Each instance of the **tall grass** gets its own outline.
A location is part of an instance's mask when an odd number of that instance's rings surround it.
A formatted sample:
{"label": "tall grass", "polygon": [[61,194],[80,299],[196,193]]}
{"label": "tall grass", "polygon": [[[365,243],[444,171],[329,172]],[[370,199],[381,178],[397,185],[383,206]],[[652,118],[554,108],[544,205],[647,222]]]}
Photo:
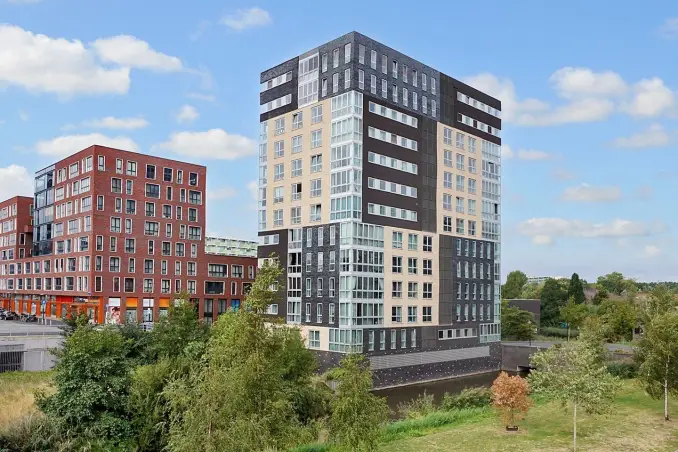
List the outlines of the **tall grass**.
{"label": "tall grass", "polygon": [[37,412],[34,401],[34,394],[36,390],[41,389],[47,390],[52,377],[52,372],[8,372],[0,374],[0,429],[3,429],[15,421]]}

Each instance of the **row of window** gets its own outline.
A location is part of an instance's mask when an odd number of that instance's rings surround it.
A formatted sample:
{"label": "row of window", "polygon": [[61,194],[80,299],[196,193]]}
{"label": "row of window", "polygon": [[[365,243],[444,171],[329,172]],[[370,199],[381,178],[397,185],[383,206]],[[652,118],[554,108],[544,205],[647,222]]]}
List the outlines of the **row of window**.
{"label": "row of window", "polygon": [[395,134],[369,126],[368,129],[368,133],[369,137],[383,141],[406,148],[414,151],[418,151],[418,142],[414,140],[399,136]]}
{"label": "row of window", "polygon": [[[309,222],[319,222],[322,218],[322,204],[311,204],[309,207]],[[301,206],[290,208],[290,224],[301,224]],[[278,227],[283,226],[284,222],[283,209],[273,210],[273,226]]]}
{"label": "row of window", "polygon": [[[368,330],[368,351],[375,351],[375,334],[374,330]],[[397,331],[394,329],[390,329],[390,349],[394,351],[397,347]],[[408,344],[407,335],[407,329],[401,329],[400,338],[400,349],[406,349]],[[417,348],[417,329],[410,329],[410,348]],[[386,331],[381,329],[379,340],[379,350],[386,350]]]}
{"label": "row of window", "polygon": [[[275,119],[274,128],[274,135],[277,136],[285,133],[286,129],[286,115],[281,115]],[[304,111],[298,111],[292,114],[292,121],[291,130],[296,130],[302,128],[304,123]],[[311,124],[321,123],[323,119],[323,105],[318,105],[311,108]],[[268,121],[264,121],[260,123],[260,141],[265,142],[268,140]]]}
{"label": "row of window", "polygon": [[[56,180],[57,184],[65,181],[70,178],[78,177],[80,174],[84,174],[93,171],[93,156],[87,156],[79,162],[75,162],[69,165],[68,168],[62,168],[56,172]],[[47,178],[41,177],[36,178],[36,192],[50,187],[47,182]],[[51,177],[49,182],[51,183]]]}
{"label": "row of window", "polygon": [[477,138],[470,136],[466,137],[464,133],[460,132],[456,132],[456,138],[453,144],[453,130],[449,128],[443,128],[443,141],[445,145],[455,145],[457,149],[467,150],[472,153],[475,153],[477,148]]}
{"label": "row of window", "polygon": [[395,110],[379,104],[369,101],[369,111],[376,114],[380,115],[380,116],[394,120],[410,126],[416,128],[418,127],[418,119],[404,113],[399,112]]}
{"label": "row of window", "polygon": [[469,263],[468,261],[457,261],[456,275],[458,277],[478,279],[485,279],[492,280],[491,268],[492,270],[492,264],[487,264],[481,263],[477,264],[476,262]]}
{"label": "row of window", "polygon": [[418,212],[410,210],[396,207],[388,206],[372,203],[368,203],[368,212],[369,214],[410,221],[416,222],[418,218]]}
{"label": "row of window", "polygon": [[[322,146],[322,129],[311,131],[310,149],[315,149]],[[298,135],[291,138],[291,150],[292,154],[302,153],[303,149],[303,135]],[[285,143],[282,139],[274,142],[274,158],[282,158],[285,154]]]}
{"label": "row of window", "polygon": [[0,209],[0,220],[5,220],[5,219],[10,217],[11,216],[16,216],[17,214],[17,203],[13,203],[12,205],[6,206]]}
{"label": "row of window", "polygon": [[[179,197],[178,201],[184,203],[196,204],[198,205],[202,204],[202,192],[197,190],[187,190],[182,187],[179,191]],[[161,186],[157,184],[147,183],[145,185],[145,196],[149,198],[161,199]],[[123,180],[119,178],[111,178],[111,192],[115,194],[123,194]],[[133,180],[125,180],[125,194],[129,195],[133,195]],[[174,191],[172,186],[166,186],[165,196],[166,200],[171,201],[174,199]],[[98,205],[103,206],[103,196],[98,196]]]}
{"label": "row of window", "polygon": [[[417,323],[419,320],[418,314],[419,312],[419,306],[407,306],[407,323]],[[392,319],[390,320],[394,323],[403,323],[403,306],[392,306],[391,313]],[[421,315],[421,322],[428,323],[432,322],[432,306],[422,306]]]}
{"label": "row of window", "polygon": [[[392,256],[392,273],[397,274],[403,274],[403,256]],[[418,258],[414,257],[407,257],[407,273],[411,275],[418,275]],[[433,259],[422,259],[422,275],[433,275]]]}
{"label": "row of window", "polygon": [[[491,284],[465,283],[457,283],[455,292],[457,301],[462,299],[467,300],[486,300],[491,301],[492,297]],[[459,320],[459,313],[457,319]],[[457,305],[459,310],[459,305]]]}
{"label": "row of window", "polygon": [[[159,179],[166,183],[171,183],[184,184],[184,170],[176,170],[170,167],[162,167],[152,164],[145,164],[145,178],[152,180]],[[129,160],[125,161],[119,158],[115,160],[115,172],[118,174],[125,174],[126,176],[135,177],[138,175],[137,162]],[[199,186],[199,175],[195,172],[189,172],[187,182],[189,186]],[[98,171],[106,171],[106,158],[102,155],[98,155]],[[162,172],[160,176],[160,168],[162,168]]]}
{"label": "row of window", "polygon": [[494,108],[488,105],[473,98],[458,91],[457,96],[458,101],[465,103],[475,108],[485,112],[496,117],[500,118],[501,114],[500,110]]}
{"label": "row of window", "polygon": [[[419,299],[419,283],[415,282],[407,282],[407,299]],[[392,298],[398,299],[403,297],[403,283],[400,281],[392,281]],[[430,282],[423,282],[422,285],[422,299],[433,299],[433,284]]]}
{"label": "row of window", "polygon": [[[457,213],[466,213],[470,215],[476,215],[476,200],[468,199],[468,211],[465,210],[465,198],[457,196],[455,199],[455,209]],[[443,192],[443,209],[449,211],[453,210],[452,207],[452,195]],[[474,191],[469,193],[476,193]]]}
{"label": "row of window", "polygon": [[[430,100],[425,96],[421,96],[421,102],[419,99],[418,93],[414,90],[410,93],[407,88],[403,87],[401,91],[394,83],[391,87],[391,100],[395,103],[399,103],[399,96],[402,91],[401,101],[403,106],[410,107],[410,94],[411,94],[411,108],[416,111],[419,111],[419,104],[421,104],[421,110],[423,114],[428,114],[430,104],[430,113],[432,117],[437,117],[437,103],[435,99]],[[388,99],[389,86],[387,79],[381,79],[381,87],[380,92],[383,99]],[[370,93],[376,96],[378,91],[376,74],[370,76]],[[359,89],[364,89],[364,72],[359,69]]]}
{"label": "row of window", "polygon": [[[465,235],[472,237],[476,237],[477,233],[477,222],[474,220],[466,220],[459,218],[455,219],[456,229],[453,225],[453,218],[449,216],[443,216],[443,232],[456,232],[456,234]],[[466,224],[469,227],[465,227]]]}
{"label": "row of window", "polygon": [[[42,290],[50,292],[63,291],[69,291],[86,292],[90,291],[88,276],[68,276],[64,277],[44,278],[32,278],[0,279],[0,290]],[[159,293],[164,294],[181,293],[183,286],[181,279],[163,279],[159,281],[159,288],[156,287],[156,281],[151,278],[142,278],[142,293]],[[212,295],[247,295],[252,283],[239,283],[235,281],[231,281],[231,292],[227,294],[225,281],[205,281],[205,294]],[[116,293],[137,293],[136,281],[135,277],[113,277],[110,291]],[[193,294],[197,293],[197,280],[187,280],[185,287],[187,292]],[[95,276],[94,292],[103,292],[103,277]],[[174,281],[174,287],[171,286]]]}
{"label": "row of window", "polygon": [[[310,159],[310,172],[313,173],[321,172],[323,163],[322,154],[312,155]],[[302,159],[296,159],[291,161],[291,177],[302,177]],[[284,163],[274,164],[274,181],[279,181],[285,179],[285,172]]]}
{"label": "row of window", "polygon": [[497,137],[501,137],[501,130],[495,127],[490,126],[482,122],[468,116],[458,113],[457,118],[459,122],[487,133],[493,135]]}
{"label": "row of window", "polygon": [[[52,260],[47,260],[12,264],[0,265],[0,275],[52,273]],[[90,256],[80,256],[80,257],[54,259],[54,272],[58,273],[63,272],[90,271]],[[229,278],[229,264],[208,264],[208,277]],[[244,278],[244,265],[231,264],[231,278]],[[155,261],[151,259],[144,259],[144,265],[143,270],[145,274],[155,274]],[[109,271],[120,272],[120,257],[110,257],[109,262]],[[187,276],[195,276],[197,263],[193,262],[187,262]],[[95,271],[103,271],[103,256],[95,256]],[[136,258],[129,258],[127,271],[133,274],[136,270]],[[168,268],[168,261],[162,260],[160,274],[167,274]],[[255,276],[255,266],[248,266],[248,279],[253,280]],[[175,261],[175,275],[181,275],[182,265],[181,261]]]}

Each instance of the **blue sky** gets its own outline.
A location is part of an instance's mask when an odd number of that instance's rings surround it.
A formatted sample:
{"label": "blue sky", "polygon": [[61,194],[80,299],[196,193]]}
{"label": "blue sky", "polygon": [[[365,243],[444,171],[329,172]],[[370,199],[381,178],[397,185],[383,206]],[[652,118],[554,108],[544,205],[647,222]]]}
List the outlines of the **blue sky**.
{"label": "blue sky", "polygon": [[206,0],[197,2],[169,1],[0,0],[0,198],[19,192],[30,193],[32,172],[95,141],[208,165],[209,232],[246,238],[257,236],[252,186],[257,173],[255,150],[258,127],[259,72],[354,29],[500,98],[503,103],[503,273],[519,268],[531,275],[569,275],[575,271],[590,280],[601,274],[616,270],[645,281],[676,279],[675,195],[678,158],[675,154],[678,108],[678,73],[674,66],[678,48],[678,5],[668,1],[645,1],[641,9],[610,1],[557,3],[540,1],[426,2],[406,9],[393,2],[342,2],[336,6],[311,1],[248,3]]}

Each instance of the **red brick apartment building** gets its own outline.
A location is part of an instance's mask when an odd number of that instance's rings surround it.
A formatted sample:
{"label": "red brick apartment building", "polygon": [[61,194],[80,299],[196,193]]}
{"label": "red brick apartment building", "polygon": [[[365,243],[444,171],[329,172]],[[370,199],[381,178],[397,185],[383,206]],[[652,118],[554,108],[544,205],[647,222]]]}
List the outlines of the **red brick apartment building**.
{"label": "red brick apartment building", "polygon": [[153,322],[166,313],[173,295],[186,290],[203,318],[212,320],[230,307],[238,308],[255,276],[257,255],[237,256],[205,253],[206,181],[207,169],[203,166],[100,146],[92,146],[35,173],[35,198],[15,197],[0,203],[0,304],[15,311],[40,314],[42,308],[47,317],[60,318],[70,312],[87,312],[96,323]]}

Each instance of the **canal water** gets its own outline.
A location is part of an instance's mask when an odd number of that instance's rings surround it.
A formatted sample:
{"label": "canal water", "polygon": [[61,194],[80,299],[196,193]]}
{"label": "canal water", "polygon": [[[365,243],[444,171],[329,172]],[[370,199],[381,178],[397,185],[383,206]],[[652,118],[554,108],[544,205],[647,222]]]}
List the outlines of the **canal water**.
{"label": "canal water", "polygon": [[385,389],[375,390],[375,395],[386,398],[389,408],[395,412],[399,404],[409,402],[424,394],[433,395],[436,404],[440,403],[445,393],[457,394],[467,388],[484,387],[489,388],[500,372],[493,372],[422,383]]}

